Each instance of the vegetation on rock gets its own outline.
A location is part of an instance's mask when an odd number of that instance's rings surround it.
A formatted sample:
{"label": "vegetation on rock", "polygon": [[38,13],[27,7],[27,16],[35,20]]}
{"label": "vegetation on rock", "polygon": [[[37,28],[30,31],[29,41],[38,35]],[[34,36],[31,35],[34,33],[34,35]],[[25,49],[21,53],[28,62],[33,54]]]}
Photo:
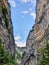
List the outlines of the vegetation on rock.
{"label": "vegetation on rock", "polygon": [[5,50],[3,44],[2,46],[2,42],[0,38],[0,65],[19,65],[15,60],[12,55],[11,55]]}
{"label": "vegetation on rock", "polygon": [[45,43],[46,45],[46,46],[43,51],[42,53],[42,57],[40,61],[40,64],[38,65],[49,65],[49,41],[47,39]]}
{"label": "vegetation on rock", "polygon": [[19,65],[21,64],[22,56],[21,51],[20,51],[17,49],[16,48],[15,55],[15,59]]}
{"label": "vegetation on rock", "polygon": [[11,32],[11,28],[9,26],[9,21],[8,12],[7,8],[2,6],[2,10],[3,16],[5,19],[5,24],[8,30],[9,35]]}

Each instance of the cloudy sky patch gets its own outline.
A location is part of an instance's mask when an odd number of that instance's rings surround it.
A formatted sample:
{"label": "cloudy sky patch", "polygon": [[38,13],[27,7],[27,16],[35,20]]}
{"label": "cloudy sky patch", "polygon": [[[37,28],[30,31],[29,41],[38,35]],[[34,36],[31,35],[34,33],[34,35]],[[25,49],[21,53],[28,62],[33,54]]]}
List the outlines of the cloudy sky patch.
{"label": "cloudy sky patch", "polygon": [[[28,34],[30,30],[34,24],[35,19],[36,17],[35,10],[36,0],[9,0],[9,2],[11,6],[11,17],[13,25],[14,34],[15,42],[17,45],[18,46],[23,47],[21,46],[26,46],[26,41]],[[23,17],[22,18],[22,16],[23,16]],[[20,35],[17,35],[18,34]]]}
{"label": "cloudy sky patch", "polygon": [[15,44],[19,47],[25,47],[26,46],[26,42],[23,42],[21,36],[17,35],[15,38]]}
{"label": "cloudy sky patch", "polygon": [[9,0],[11,7],[16,7],[16,4],[15,0]]}
{"label": "cloudy sky patch", "polygon": [[30,13],[30,14],[34,19],[35,21],[36,16],[37,15],[33,12]]}
{"label": "cloudy sky patch", "polygon": [[28,14],[34,18],[35,21],[36,16],[35,12],[32,11],[32,8],[29,8],[29,10],[24,11],[20,12],[25,15],[27,14],[28,16]]}
{"label": "cloudy sky patch", "polygon": [[27,11],[23,11],[20,13],[27,14],[30,12],[26,10]]}

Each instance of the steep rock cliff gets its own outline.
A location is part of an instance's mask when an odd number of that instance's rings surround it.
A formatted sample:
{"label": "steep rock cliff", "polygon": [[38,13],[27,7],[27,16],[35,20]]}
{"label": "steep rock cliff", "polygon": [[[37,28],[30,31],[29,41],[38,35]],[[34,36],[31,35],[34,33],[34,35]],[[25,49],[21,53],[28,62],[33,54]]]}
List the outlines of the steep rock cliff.
{"label": "steep rock cliff", "polygon": [[38,61],[40,60],[41,56],[39,49],[44,47],[46,45],[44,43],[46,39],[49,39],[49,0],[37,0],[36,7],[36,17],[35,24],[32,29],[29,33],[28,38],[27,36],[26,46],[26,50],[23,55],[22,64],[23,65],[38,65]]}
{"label": "steep rock cliff", "polygon": [[13,34],[13,28],[11,20],[11,16],[10,7],[10,3],[9,5],[8,0],[0,0],[0,39],[1,39],[5,49],[11,54],[14,56],[15,52],[15,44]]}

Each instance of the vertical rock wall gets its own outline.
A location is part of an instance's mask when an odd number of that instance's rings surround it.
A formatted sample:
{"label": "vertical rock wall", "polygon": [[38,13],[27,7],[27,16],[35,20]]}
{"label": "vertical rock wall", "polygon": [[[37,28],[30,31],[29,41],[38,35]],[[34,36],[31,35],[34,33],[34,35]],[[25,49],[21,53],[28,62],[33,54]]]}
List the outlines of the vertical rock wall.
{"label": "vertical rock wall", "polygon": [[23,65],[38,65],[38,61],[40,60],[41,56],[40,52],[39,51],[40,48],[43,48],[45,44],[43,43],[47,40],[45,39],[49,39],[49,0],[37,0],[36,7],[36,17],[35,24],[32,29],[29,33],[28,38],[27,36],[26,46],[26,50],[23,55],[22,64]]}
{"label": "vertical rock wall", "polygon": [[9,5],[8,0],[0,0],[0,39],[1,39],[5,49],[11,54],[14,56],[15,52],[15,44],[13,34],[13,28],[11,20],[11,16],[10,7],[10,3]]}

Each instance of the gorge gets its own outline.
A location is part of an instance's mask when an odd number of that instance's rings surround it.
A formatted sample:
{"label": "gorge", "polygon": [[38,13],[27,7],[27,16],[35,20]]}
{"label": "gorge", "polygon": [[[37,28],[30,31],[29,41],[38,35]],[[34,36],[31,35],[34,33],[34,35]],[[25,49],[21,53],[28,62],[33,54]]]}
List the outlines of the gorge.
{"label": "gorge", "polygon": [[[21,65],[19,64],[24,65],[40,65],[39,63],[40,59],[41,61],[43,48],[45,49],[46,45],[45,43],[47,38],[49,43],[49,0],[37,0],[36,3],[36,17],[34,26],[33,26],[28,35],[26,42],[26,46],[27,47],[23,48],[22,49],[20,47],[17,47],[15,50],[15,44],[13,31],[13,27],[11,19],[11,7],[9,3],[8,4],[8,0],[0,0],[0,65]],[[19,48],[23,53],[23,50],[21,50],[24,49],[25,50],[23,54],[23,57],[22,55],[19,50]],[[16,63],[15,62],[15,51],[16,53],[16,61],[20,62],[18,63],[20,64]],[[46,54],[47,52],[49,55],[49,45],[48,48],[48,53],[47,50],[46,49]],[[48,59],[49,61],[49,56]],[[22,58],[22,63],[21,61]],[[47,65],[49,65],[48,63]]]}

